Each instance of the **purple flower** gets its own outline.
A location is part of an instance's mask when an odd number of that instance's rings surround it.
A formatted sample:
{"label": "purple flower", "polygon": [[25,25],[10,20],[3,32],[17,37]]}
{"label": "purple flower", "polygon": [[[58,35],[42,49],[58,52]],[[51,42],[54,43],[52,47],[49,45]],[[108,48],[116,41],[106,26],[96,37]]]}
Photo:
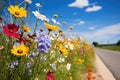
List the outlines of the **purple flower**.
{"label": "purple flower", "polygon": [[30,68],[33,63],[34,62],[28,62],[27,65],[28,68]]}
{"label": "purple flower", "polygon": [[32,70],[30,69],[26,70],[25,71],[26,74],[27,72],[30,76],[32,74]]}
{"label": "purple flower", "polygon": [[18,61],[13,61],[10,66],[7,67],[10,68],[15,68],[15,66],[18,66]]}
{"label": "purple flower", "polygon": [[55,71],[56,69],[56,65],[54,63],[49,65],[52,67]]}
{"label": "purple flower", "polygon": [[31,58],[38,56],[39,53],[37,51],[36,53],[34,52],[30,54],[29,53],[28,57]]}
{"label": "purple flower", "polygon": [[37,31],[35,41],[38,42],[37,50],[38,50],[43,53],[46,53],[49,49],[50,51],[50,45],[51,47],[50,40],[47,34],[43,31],[41,32],[42,31],[38,32]]}

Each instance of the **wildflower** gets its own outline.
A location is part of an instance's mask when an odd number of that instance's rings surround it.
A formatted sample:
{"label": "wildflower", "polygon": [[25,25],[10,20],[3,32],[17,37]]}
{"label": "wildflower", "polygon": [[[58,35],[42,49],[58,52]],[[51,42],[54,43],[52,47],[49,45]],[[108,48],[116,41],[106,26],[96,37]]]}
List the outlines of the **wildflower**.
{"label": "wildflower", "polygon": [[3,30],[4,32],[7,36],[11,36],[17,38],[19,35],[17,32],[19,28],[19,27],[14,24],[8,24],[7,26],[3,26]]}
{"label": "wildflower", "polygon": [[70,32],[70,30],[67,30],[67,32]]}
{"label": "wildflower", "polygon": [[30,75],[32,74],[32,70],[30,69],[24,71]]}
{"label": "wildflower", "polygon": [[15,54],[17,56],[23,56],[28,54],[29,50],[30,49],[23,44],[22,44],[18,46],[13,46],[13,49],[11,49],[11,53]]}
{"label": "wildflower", "polygon": [[46,17],[44,21],[46,22],[49,22],[49,19],[47,18]]}
{"label": "wildflower", "polygon": [[73,80],[72,76],[71,75],[69,80]]}
{"label": "wildflower", "polygon": [[35,39],[36,35],[37,34],[29,35],[31,34],[27,34],[28,37],[32,39]]}
{"label": "wildflower", "polygon": [[18,61],[13,61],[12,65],[13,64],[15,66],[19,65],[18,64]]}
{"label": "wildflower", "polygon": [[31,0],[25,0],[25,3],[26,1],[29,5],[30,4],[33,2]]}
{"label": "wildflower", "polygon": [[38,8],[43,6],[39,3],[34,4],[37,6],[35,7],[39,7]]}
{"label": "wildflower", "polygon": [[0,46],[0,50],[2,50],[4,47],[5,46]]}
{"label": "wildflower", "polygon": [[51,19],[51,20],[55,25],[57,21],[55,19]]}
{"label": "wildflower", "polygon": [[51,46],[49,37],[48,36],[43,30],[43,32],[39,31],[41,32],[37,32],[36,35],[35,41],[38,42],[37,50],[38,50],[43,53],[48,52],[46,51],[50,50],[50,46]]}
{"label": "wildflower", "polygon": [[66,22],[62,22],[64,26],[65,24],[66,26]]}
{"label": "wildflower", "polygon": [[70,70],[71,66],[70,62],[69,64],[68,62],[66,66],[67,70]]}
{"label": "wildflower", "polygon": [[30,32],[30,28],[26,26],[24,26],[21,28],[25,31],[23,32]]}
{"label": "wildflower", "polygon": [[32,11],[32,13],[33,13],[36,18],[37,16],[37,19],[46,21],[47,20],[48,21],[49,20],[46,16],[41,14],[37,11]]}
{"label": "wildflower", "polygon": [[23,35],[20,41],[21,42],[25,42],[23,43],[27,42],[27,40]]}
{"label": "wildflower", "polygon": [[79,52],[82,57],[83,53],[84,55],[83,48],[80,48]]}
{"label": "wildflower", "polygon": [[72,43],[68,42],[65,43],[65,48],[72,50],[74,49],[74,47]]}
{"label": "wildflower", "polygon": [[73,29],[73,26],[69,26],[69,29]]}
{"label": "wildflower", "polygon": [[61,58],[60,56],[59,61],[60,63],[65,61],[65,58]]}
{"label": "wildflower", "polygon": [[7,67],[10,68],[16,68],[14,67],[18,66],[18,61],[13,61],[10,66]]}
{"label": "wildflower", "polygon": [[56,18],[59,16],[56,14],[52,15]]}
{"label": "wildflower", "polygon": [[56,22],[57,25],[60,25],[60,22]]}
{"label": "wildflower", "polygon": [[59,25],[61,24],[54,19],[51,19],[51,21],[55,24]]}
{"label": "wildflower", "polygon": [[81,64],[85,61],[82,59],[78,59],[75,61],[79,64]]}
{"label": "wildflower", "polygon": [[60,44],[59,47],[60,52],[65,55],[68,55],[68,51],[65,47],[64,49],[62,44]]}
{"label": "wildflower", "polygon": [[30,54],[29,53],[28,57],[31,58],[38,56],[39,53],[37,51],[36,53],[34,52]]}
{"label": "wildflower", "polygon": [[[86,77],[85,76],[84,80],[94,80],[98,80],[98,78],[96,79],[96,78],[95,74],[94,76],[91,70],[88,70]],[[99,79],[102,80],[104,79]]]}
{"label": "wildflower", "polygon": [[39,80],[37,77],[33,80]]}
{"label": "wildflower", "polygon": [[14,43],[14,46],[19,46],[21,44],[19,43]]}
{"label": "wildflower", "polygon": [[27,16],[27,12],[23,7],[19,8],[20,7],[11,5],[8,9],[9,12],[13,15],[18,18],[22,18]]}
{"label": "wildflower", "polygon": [[52,67],[55,71],[56,69],[56,65],[54,63],[49,65]]}
{"label": "wildflower", "polygon": [[54,78],[53,72],[51,72],[49,71],[46,75],[47,80],[55,80],[55,76]]}
{"label": "wildflower", "polygon": [[33,63],[34,62],[28,62],[27,65],[28,68],[30,68]]}
{"label": "wildflower", "polygon": [[49,23],[44,22],[44,26],[49,30],[51,31],[54,30],[58,30],[59,28],[59,26],[55,25],[47,24]]}

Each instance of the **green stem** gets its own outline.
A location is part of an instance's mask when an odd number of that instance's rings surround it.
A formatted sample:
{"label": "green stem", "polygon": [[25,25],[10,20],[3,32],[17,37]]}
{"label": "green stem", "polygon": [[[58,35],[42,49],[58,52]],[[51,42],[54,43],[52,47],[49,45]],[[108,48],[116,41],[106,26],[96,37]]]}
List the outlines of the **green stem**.
{"label": "green stem", "polygon": [[25,10],[26,9],[27,3],[25,1],[24,5]]}
{"label": "green stem", "polygon": [[38,20],[37,18],[36,23],[33,33],[34,34],[35,33],[37,26],[38,28],[38,24],[39,18]]}

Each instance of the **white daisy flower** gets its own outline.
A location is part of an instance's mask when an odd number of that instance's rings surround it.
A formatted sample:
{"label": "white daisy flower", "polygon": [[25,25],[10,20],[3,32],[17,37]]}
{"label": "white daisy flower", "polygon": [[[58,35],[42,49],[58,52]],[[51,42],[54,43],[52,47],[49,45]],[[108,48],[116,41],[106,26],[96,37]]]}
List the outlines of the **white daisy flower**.
{"label": "white daisy flower", "polygon": [[40,20],[44,20],[44,21],[48,20],[49,21],[48,17],[47,19],[46,16],[41,14],[37,11],[32,11],[32,12],[34,15],[36,17]]}
{"label": "white daisy flower", "polygon": [[39,3],[34,4],[37,6],[35,7],[41,7],[43,6]]}
{"label": "white daisy flower", "polygon": [[25,0],[25,3],[26,1],[29,5],[30,4],[33,2],[31,0]]}
{"label": "white daisy flower", "polygon": [[69,64],[68,62],[66,66],[67,70],[70,70],[71,66],[70,62]]}

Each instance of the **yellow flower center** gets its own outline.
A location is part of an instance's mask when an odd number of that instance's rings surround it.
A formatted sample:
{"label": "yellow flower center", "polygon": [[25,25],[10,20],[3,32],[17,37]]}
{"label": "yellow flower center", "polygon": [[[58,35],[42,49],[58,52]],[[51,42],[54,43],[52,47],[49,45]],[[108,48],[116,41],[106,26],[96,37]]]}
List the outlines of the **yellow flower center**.
{"label": "yellow flower center", "polygon": [[20,54],[24,53],[23,52],[23,50],[19,49],[17,52]]}
{"label": "yellow flower center", "polygon": [[16,15],[20,15],[19,12],[15,12]]}
{"label": "yellow flower center", "polygon": [[14,30],[10,29],[9,32],[12,33],[13,31]]}

